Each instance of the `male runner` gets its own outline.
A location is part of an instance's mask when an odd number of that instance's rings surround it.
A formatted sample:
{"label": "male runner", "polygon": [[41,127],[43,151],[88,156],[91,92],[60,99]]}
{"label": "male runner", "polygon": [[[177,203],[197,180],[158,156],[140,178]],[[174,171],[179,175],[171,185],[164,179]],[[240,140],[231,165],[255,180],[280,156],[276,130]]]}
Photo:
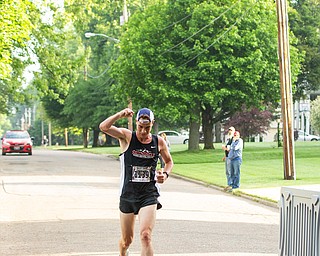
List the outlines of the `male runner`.
{"label": "male runner", "polygon": [[[118,139],[120,143],[121,152],[120,159],[121,166],[120,193],[120,214],[121,236],[119,243],[120,256],[124,256],[129,255],[128,249],[133,240],[135,219],[137,215],[139,216],[140,228],[141,256],[153,256],[152,233],[155,224],[156,214],[156,210],[162,207],[158,200],[159,195],[159,184],[167,180],[173,167],[173,162],[166,143],[162,137],[151,134],[151,130],[154,123],[154,114],[150,109],[144,108],[139,110],[136,117],[136,131],[133,132],[125,128],[119,128],[113,125],[118,119],[132,117],[134,113],[130,108],[127,108],[109,117],[100,124],[100,129],[111,136]],[[156,170],[159,153],[163,159],[165,164],[163,171]]]}

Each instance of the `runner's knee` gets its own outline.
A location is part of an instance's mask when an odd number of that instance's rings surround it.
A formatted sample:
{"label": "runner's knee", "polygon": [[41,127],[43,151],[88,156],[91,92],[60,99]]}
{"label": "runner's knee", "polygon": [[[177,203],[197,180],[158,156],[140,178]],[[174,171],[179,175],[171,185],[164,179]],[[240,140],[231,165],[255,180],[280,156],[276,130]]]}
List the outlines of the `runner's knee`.
{"label": "runner's knee", "polygon": [[144,229],[146,230],[142,230],[140,233],[140,236],[141,242],[147,245],[151,243],[151,235],[152,237],[151,230],[149,229]]}

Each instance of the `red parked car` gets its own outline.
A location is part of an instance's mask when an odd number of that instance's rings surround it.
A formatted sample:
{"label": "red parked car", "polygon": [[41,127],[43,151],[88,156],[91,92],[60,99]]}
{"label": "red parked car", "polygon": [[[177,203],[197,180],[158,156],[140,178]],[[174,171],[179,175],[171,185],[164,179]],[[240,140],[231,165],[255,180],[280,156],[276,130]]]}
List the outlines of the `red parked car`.
{"label": "red parked car", "polygon": [[23,130],[11,130],[6,132],[4,136],[1,138],[2,142],[2,155],[6,155],[8,153],[27,153],[28,155],[32,155],[32,146],[33,138],[31,138],[28,132]]}

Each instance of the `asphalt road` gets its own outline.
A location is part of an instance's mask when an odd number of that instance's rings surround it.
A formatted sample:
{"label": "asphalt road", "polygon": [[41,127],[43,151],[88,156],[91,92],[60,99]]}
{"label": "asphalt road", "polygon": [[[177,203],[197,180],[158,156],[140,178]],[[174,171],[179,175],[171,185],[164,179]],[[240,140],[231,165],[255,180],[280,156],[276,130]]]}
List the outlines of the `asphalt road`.
{"label": "asphalt road", "polygon": [[[117,248],[119,235],[118,208],[119,162],[112,157],[74,152],[35,149],[33,156],[21,155],[0,156],[0,256],[38,256],[49,255],[53,256],[74,255],[118,255]],[[191,182],[171,177],[162,186],[162,195],[160,199],[163,207],[157,214],[157,221],[153,237],[155,255],[168,256],[180,255],[187,256],[278,256],[279,214],[277,209]],[[139,255],[140,246],[137,231],[129,255]],[[137,219],[136,230],[139,224]]]}

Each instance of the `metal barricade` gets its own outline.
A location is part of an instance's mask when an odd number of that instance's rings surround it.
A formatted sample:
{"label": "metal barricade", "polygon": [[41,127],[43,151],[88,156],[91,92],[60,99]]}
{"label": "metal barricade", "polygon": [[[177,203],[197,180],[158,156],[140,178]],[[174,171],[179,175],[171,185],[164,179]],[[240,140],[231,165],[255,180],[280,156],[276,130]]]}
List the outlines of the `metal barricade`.
{"label": "metal barricade", "polygon": [[279,253],[280,256],[320,256],[320,241],[319,230],[320,220],[319,216],[320,210],[320,191],[313,191],[288,187],[282,187],[281,191],[281,195],[279,203],[280,213],[280,230]]}

